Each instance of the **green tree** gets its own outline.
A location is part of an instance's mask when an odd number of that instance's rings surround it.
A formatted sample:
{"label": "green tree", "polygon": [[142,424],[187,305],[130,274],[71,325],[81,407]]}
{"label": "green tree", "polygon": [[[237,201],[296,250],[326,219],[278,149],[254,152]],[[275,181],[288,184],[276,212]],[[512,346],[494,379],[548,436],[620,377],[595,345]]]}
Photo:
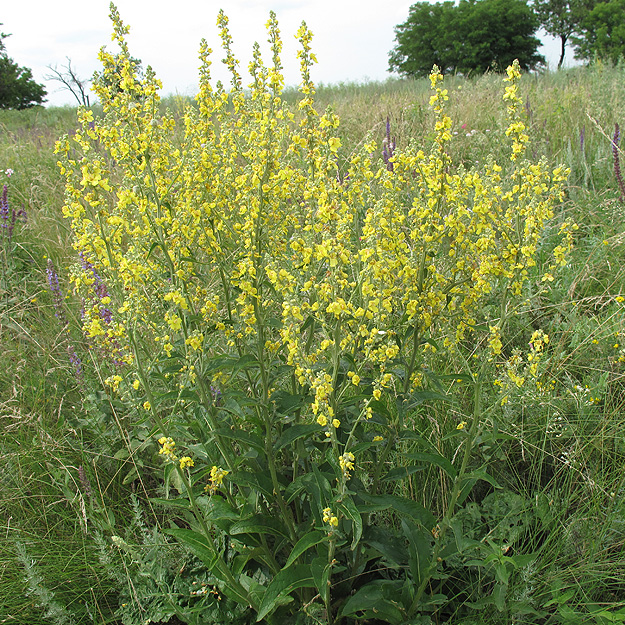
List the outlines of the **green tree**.
{"label": "green tree", "polygon": [[404,75],[427,76],[435,63],[444,72],[459,72],[467,75],[483,73],[490,69],[502,71],[517,58],[523,70],[534,69],[546,61],[537,51],[541,41],[534,35],[539,26],[538,18],[524,0],[461,0],[457,6],[452,2],[437,3],[419,2],[410,7],[408,20],[395,28],[397,44],[389,56],[389,69]]}
{"label": "green tree", "polygon": [[541,25],[548,34],[561,40],[561,51],[558,63],[558,70],[562,65],[564,60],[566,45],[571,40],[573,36],[582,32],[582,23],[592,7],[594,0],[534,0],[533,6]]}
{"label": "green tree", "polygon": [[8,57],[3,40],[10,35],[0,32],[0,109],[25,109],[44,102],[47,93],[44,87],[34,81],[31,70],[20,66]]}
{"label": "green tree", "polygon": [[457,57],[457,42],[449,30],[455,27],[453,23],[456,11],[454,2],[449,1],[441,3],[420,2],[410,6],[408,20],[395,28],[397,45],[391,52],[389,56],[389,62],[390,70],[404,75],[427,76],[435,63],[443,72],[454,71]]}
{"label": "green tree", "polygon": [[615,63],[625,56],[625,0],[610,0],[606,2],[599,2],[588,12],[581,25],[581,36],[574,38],[575,48],[575,57],[590,60],[596,58],[604,60],[610,60]]}

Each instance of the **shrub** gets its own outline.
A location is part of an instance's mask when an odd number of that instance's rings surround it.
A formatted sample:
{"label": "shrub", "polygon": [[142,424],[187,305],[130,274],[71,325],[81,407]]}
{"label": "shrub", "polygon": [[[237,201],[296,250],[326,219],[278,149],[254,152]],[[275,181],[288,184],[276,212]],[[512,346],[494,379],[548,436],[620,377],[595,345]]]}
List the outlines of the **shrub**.
{"label": "shrub", "polygon": [[[210,84],[209,48],[202,41],[199,95],[180,120],[159,112],[159,82],[149,68],[143,78],[136,77],[125,37],[127,30],[113,6],[114,37],[122,50],[116,57],[102,50],[104,70],[94,86],[103,105],[103,117],[80,110],[81,130],[57,143],[60,167],[67,180],[65,215],[71,220],[78,257],[72,280],[84,303],[84,332],[100,355],[108,387],[128,407],[125,425],[143,458],[161,457],[164,467],[163,492],[153,501],[172,510],[167,533],[203,561],[215,592],[200,594],[187,616],[215,603],[222,594],[252,618],[309,618],[321,622],[365,617],[396,623],[427,616],[445,602],[443,566],[476,543],[449,537],[458,508],[478,481],[492,479],[475,464],[474,451],[488,423],[482,387],[493,358],[501,352],[507,321],[523,300],[524,285],[531,279],[549,280],[571,243],[565,223],[549,269],[537,276],[536,257],[543,230],[561,196],[565,170],[523,160],[527,136],[519,114],[518,63],[508,68],[504,97],[509,111],[510,162],[489,161],[482,169],[453,169],[448,150],[452,123],[444,108],[448,97],[437,67],[430,76],[436,121],[434,142],[427,152],[414,145],[383,160],[373,142],[347,158],[341,155],[337,115],[315,110],[310,30],[303,23],[298,33],[302,81],[296,111],[282,101],[281,42],[274,14],[267,23],[273,62],[266,68],[256,45],[250,69],[254,81],[246,92],[231,49],[226,17],[220,12],[221,37],[232,79],[230,90]],[[447,458],[431,441],[429,421],[417,419],[421,406],[454,400],[454,417],[438,424],[455,454]],[[502,604],[510,567],[509,560],[493,562],[499,546],[476,552],[491,581],[484,600]],[[409,494],[425,482],[443,485],[435,502],[419,502]],[[185,615],[172,598],[172,614]]]}

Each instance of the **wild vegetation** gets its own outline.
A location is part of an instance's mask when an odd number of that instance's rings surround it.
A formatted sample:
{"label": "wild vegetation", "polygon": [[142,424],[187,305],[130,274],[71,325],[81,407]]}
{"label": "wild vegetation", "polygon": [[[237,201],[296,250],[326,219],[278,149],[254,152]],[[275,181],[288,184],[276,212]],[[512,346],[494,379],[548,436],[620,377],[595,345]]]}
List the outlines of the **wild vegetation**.
{"label": "wild vegetation", "polygon": [[102,55],[103,71],[95,83],[101,105],[87,109],[2,111],[0,236],[1,422],[3,433],[1,476],[0,622],[11,623],[502,623],[611,623],[625,621],[623,349],[623,200],[618,113],[625,100],[622,66],[601,64],[543,75],[488,75],[471,80],[432,73],[429,79],[315,88],[309,31],[300,29],[301,89],[284,89],[280,73],[280,37],[274,18],[268,24],[272,58],[267,68],[255,53],[252,85],[245,89],[232,54],[225,16],[220,16],[223,43],[233,79],[229,88],[211,84],[208,49],[203,45],[199,95],[195,101],[158,98],[158,82],[149,70],[139,78],[120,18],[113,12],[119,55]]}

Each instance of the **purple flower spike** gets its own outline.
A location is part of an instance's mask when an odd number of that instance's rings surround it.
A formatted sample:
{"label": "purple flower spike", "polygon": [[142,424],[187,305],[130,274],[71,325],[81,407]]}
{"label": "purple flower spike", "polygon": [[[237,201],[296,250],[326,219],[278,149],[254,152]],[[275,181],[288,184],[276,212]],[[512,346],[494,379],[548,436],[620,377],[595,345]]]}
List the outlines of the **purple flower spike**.
{"label": "purple flower spike", "polygon": [[[52,292],[55,314],[68,338],[70,340],[69,330],[69,323],[65,314],[63,303],[64,299],[60,286],[58,274],[51,259],[48,259],[46,272],[47,276],[47,281],[51,292]],[[82,363],[75,351],[70,341],[67,344],[67,349],[70,361],[73,365],[78,382],[82,384],[83,380],[83,374]]]}
{"label": "purple flower spike", "polygon": [[581,130],[580,131],[580,147],[582,152],[584,151],[585,139],[585,126],[582,126]]}
{"label": "purple flower spike", "polygon": [[0,198],[0,235],[10,243],[12,238],[15,225],[18,219],[22,221],[26,221],[26,213],[24,209],[17,210],[9,208],[8,193],[8,186],[5,184],[3,188],[2,196]]}
{"label": "purple flower spike", "polygon": [[396,144],[395,138],[391,138],[390,124],[390,120],[387,115],[386,124],[386,136],[383,141],[383,148],[382,155],[388,171],[394,171],[394,163],[390,160],[394,155]]}

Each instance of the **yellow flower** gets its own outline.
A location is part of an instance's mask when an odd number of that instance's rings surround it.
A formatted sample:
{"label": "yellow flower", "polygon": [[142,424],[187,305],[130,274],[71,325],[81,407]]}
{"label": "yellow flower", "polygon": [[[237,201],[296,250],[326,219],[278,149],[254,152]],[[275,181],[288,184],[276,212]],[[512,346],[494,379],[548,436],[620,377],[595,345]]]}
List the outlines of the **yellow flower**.
{"label": "yellow flower", "polygon": [[175,448],[176,444],[171,437],[161,437],[158,441],[162,448],[159,450],[159,454],[165,456],[165,458],[172,461],[176,461],[177,457],[175,454]]}
{"label": "yellow flower", "polygon": [[467,422],[466,421],[462,421],[457,425],[456,429],[459,430],[463,430],[467,424]]}
{"label": "yellow flower", "polygon": [[193,459],[187,456],[183,456],[185,457],[180,458],[179,463],[180,461],[180,468],[183,469],[189,467],[189,468],[194,466],[194,462]]}
{"label": "yellow flower", "polygon": [[337,152],[341,145],[341,141],[339,138],[333,137],[328,140],[328,144],[332,152],[335,153]]}
{"label": "yellow flower", "polygon": [[223,480],[226,475],[228,475],[229,471],[224,470],[214,465],[211,469],[210,474],[209,483],[204,490],[208,492],[210,495],[214,495],[223,483]]}
{"label": "yellow flower", "polygon": [[328,507],[323,509],[323,521],[328,524],[333,528],[338,527],[338,519],[332,512],[331,508]]}

